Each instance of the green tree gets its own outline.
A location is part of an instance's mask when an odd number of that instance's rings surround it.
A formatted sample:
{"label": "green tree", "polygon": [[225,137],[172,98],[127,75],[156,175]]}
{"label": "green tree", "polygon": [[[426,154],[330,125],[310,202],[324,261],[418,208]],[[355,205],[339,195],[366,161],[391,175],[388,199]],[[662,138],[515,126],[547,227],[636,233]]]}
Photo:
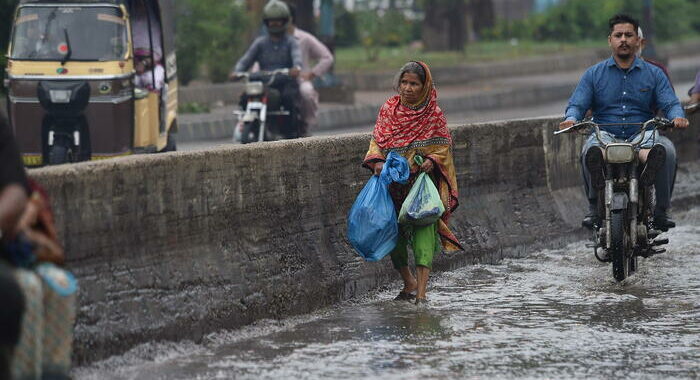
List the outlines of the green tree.
{"label": "green tree", "polygon": [[437,51],[451,50],[452,51],[462,51],[467,41],[467,33],[468,33],[466,20],[467,14],[467,4],[466,0],[423,0],[421,4],[425,14],[423,21],[423,41],[426,50]]}
{"label": "green tree", "polygon": [[335,26],[336,30],[335,41],[337,47],[345,47],[357,45],[359,43],[359,39],[356,15],[352,12],[350,12],[341,4],[335,4]]}
{"label": "green tree", "polygon": [[231,68],[247,46],[244,40],[245,33],[248,28],[248,21],[243,8],[237,0],[183,0],[177,2],[178,20],[177,45],[179,77],[185,85],[203,71],[213,82],[220,82],[225,81]]}
{"label": "green tree", "polygon": [[[16,6],[18,2],[17,0],[0,0],[0,66],[5,67],[5,56],[9,42],[14,12]],[[4,77],[4,70],[3,75]]]}
{"label": "green tree", "polygon": [[[643,2],[638,0],[568,0],[560,5],[549,9],[545,12],[517,22],[501,22],[484,35],[496,39],[505,39],[513,37],[534,40],[574,41],[585,40],[597,40],[608,36],[608,19],[617,13],[625,13],[639,20],[644,29]],[[661,40],[671,40],[680,38],[700,31],[700,23],[696,17],[700,12],[700,3],[696,0],[654,0],[654,24],[657,38]]]}

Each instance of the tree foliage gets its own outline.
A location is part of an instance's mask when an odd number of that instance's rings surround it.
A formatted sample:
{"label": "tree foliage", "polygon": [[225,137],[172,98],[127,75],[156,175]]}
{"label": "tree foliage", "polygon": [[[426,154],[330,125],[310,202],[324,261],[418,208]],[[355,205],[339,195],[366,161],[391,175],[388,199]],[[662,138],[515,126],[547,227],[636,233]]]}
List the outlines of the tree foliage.
{"label": "tree foliage", "polygon": [[[560,5],[551,8],[542,14],[538,14],[521,21],[513,22],[501,21],[493,28],[484,33],[484,37],[494,39],[516,38],[538,40],[563,41],[573,41],[605,38],[608,34],[608,19],[616,13],[625,13],[639,20],[644,29],[643,7],[644,2],[637,0],[570,0]],[[670,40],[700,32],[700,23],[697,16],[700,12],[700,2],[693,0],[654,0],[653,4],[654,18],[654,25],[657,37],[662,40]]]}
{"label": "tree foliage", "polygon": [[374,10],[367,10],[355,12],[355,21],[358,29],[357,30],[361,45],[365,48],[367,59],[372,62],[377,60],[382,47],[393,47],[402,45],[411,41],[413,37],[413,25],[416,23],[407,19],[400,11],[394,10],[390,10],[382,12],[378,12]]}
{"label": "tree foliage", "polygon": [[176,2],[178,14],[178,31],[176,41],[177,46],[179,78],[185,84],[196,77],[200,72],[205,72],[210,79],[215,82],[225,81],[231,68],[247,47],[247,42],[244,37],[248,28],[248,20],[245,11],[238,1],[232,0],[181,0]]}
{"label": "tree foliage", "polygon": [[12,26],[12,20],[15,8],[18,2],[17,0],[0,0],[0,66],[5,67],[5,54],[7,50]]}

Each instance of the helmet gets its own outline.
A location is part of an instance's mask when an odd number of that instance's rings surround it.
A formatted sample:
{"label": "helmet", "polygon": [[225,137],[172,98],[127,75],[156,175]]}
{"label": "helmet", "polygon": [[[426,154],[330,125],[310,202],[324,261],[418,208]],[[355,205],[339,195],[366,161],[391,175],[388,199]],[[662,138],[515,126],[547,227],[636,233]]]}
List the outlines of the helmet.
{"label": "helmet", "polygon": [[283,33],[287,28],[291,15],[289,8],[284,2],[277,0],[272,0],[263,8],[263,21],[267,23],[268,20],[277,19],[285,20],[283,26],[272,28],[268,26],[268,31],[271,33]]}

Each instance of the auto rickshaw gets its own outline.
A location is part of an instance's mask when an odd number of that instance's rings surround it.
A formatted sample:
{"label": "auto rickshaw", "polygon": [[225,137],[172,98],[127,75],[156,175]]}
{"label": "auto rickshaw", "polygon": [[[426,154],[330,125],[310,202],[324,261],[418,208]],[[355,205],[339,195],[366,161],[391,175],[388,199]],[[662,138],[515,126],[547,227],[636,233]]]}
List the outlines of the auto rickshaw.
{"label": "auto rickshaw", "polygon": [[8,112],[11,124],[26,165],[33,166],[102,159],[140,153],[171,151],[176,149],[175,135],[177,128],[177,71],[174,41],[174,0],[20,0],[15,15],[8,55],[6,87],[8,91]]}

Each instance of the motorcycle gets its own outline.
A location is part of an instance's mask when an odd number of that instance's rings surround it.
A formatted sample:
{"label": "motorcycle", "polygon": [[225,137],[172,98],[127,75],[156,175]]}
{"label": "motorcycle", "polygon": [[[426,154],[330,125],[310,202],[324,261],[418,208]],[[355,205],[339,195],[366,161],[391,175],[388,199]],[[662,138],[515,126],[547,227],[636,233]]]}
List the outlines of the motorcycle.
{"label": "motorcycle", "polygon": [[[584,121],[562,130],[556,131],[555,135],[576,132],[589,134],[592,130],[605,152],[605,187],[598,193],[598,215],[604,215],[604,222],[593,231],[593,244],[587,245],[594,250],[595,257],[602,262],[612,262],[612,272],[616,281],[622,281],[638,270],[639,266],[638,257],[646,258],[666,252],[661,246],[669,243],[667,238],[659,239],[660,231],[653,228],[653,214],[655,203],[653,186],[646,187],[640,185],[638,178],[643,167],[639,158],[638,149],[644,139],[645,132],[672,127],[672,122],[662,118],[655,118],[642,123],[597,124],[591,121]],[[600,126],[636,125],[641,126],[639,136],[632,141],[617,140],[607,144],[601,136]],[[599,255],[599,250],[605,251],[605,255]]]}
{"label": "motorcycle", "polygon": [[241,105],[243,109],[234,111],[239,121],[234,129],[234,140],[243,144],[298,137],[297,126],[297,120],[293,120],[294,113],[290,110],[286,110],[282,104],[280,91],[271,86],[278,82],[294,80],[289,74],[289,69],[280,69],[272,71],[261,71],[253,73],[236,73],[237,78],[246,78],[245,91],[242,96]]}

